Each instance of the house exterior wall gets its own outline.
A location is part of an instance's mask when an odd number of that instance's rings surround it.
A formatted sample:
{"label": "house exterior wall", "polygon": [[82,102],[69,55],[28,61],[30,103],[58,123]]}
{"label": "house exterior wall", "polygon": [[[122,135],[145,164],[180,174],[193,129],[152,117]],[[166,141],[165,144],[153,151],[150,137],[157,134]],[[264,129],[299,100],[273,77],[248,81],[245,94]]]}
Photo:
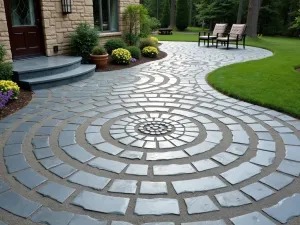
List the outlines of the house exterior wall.
{"label": "house exterior wall", "polygon": [[[61,0],[40,0],[41,4],[41,14],[43,29],[45,45],[45,54],[48,56],[69,54],[69,49],[70,37],[73,31],[75,30],[79,23],[85,21],[93,25],[94,21],[93,14],[93,0],[72,0],[72,13],[64,15],[62,12]],[[12,60],[11,50],[8,31],[4,4],[3,0],[0,0],[0,43],[4,45],[8,52],[7,60]],[[110,38],[115,37],[121,37],[124,25],[122,19],[124,10],[128,5],[133,4],[139,4],[139,0],[119,0],[119,32],[110,34],[108,33],[99,33],[100,43],[103,43]],[[58,46],[58,53],[54,53],[53,48],[54,46]]]}

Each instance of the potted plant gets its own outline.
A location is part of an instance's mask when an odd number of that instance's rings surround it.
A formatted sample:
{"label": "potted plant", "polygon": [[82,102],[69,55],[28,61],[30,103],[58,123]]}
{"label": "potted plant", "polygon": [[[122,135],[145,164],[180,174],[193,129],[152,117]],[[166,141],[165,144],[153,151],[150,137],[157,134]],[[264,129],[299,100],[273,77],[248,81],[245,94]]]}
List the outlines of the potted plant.
{"label": "potted plant", "polygon": [[93,63],[97,65],[95,66],[99,69],[101,69],[105,68],[108,62],[108,56],[107,52],[104,47],[100,46],[95,46],[97,47],[94,47],[91,54],[90,55],[91,58]]}

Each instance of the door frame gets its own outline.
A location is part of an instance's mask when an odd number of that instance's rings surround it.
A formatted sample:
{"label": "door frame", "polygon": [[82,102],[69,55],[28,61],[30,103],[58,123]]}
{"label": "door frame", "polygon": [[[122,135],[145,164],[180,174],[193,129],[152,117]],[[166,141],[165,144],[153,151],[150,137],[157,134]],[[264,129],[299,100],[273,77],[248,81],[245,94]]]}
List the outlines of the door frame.
{"label": "door frame", "polygon": [[34,57],[38,56],[45,55],[45,46],[44,27],[42,22],[42,18],[41,1],[43,0],[35,0],[35,14],[39,16],[40,35],[41,47],[41,53],[31,55],[15,56],[15,55],[12,42],[12,27],[11,14],[10,16],[11,10],[9,6],[10,3],[8,2],[11,0],[2,0],[4,1],[4,5],[7,23],[9,36],[10,45],[11,45],[12,58],[15,59],[27,58]]}

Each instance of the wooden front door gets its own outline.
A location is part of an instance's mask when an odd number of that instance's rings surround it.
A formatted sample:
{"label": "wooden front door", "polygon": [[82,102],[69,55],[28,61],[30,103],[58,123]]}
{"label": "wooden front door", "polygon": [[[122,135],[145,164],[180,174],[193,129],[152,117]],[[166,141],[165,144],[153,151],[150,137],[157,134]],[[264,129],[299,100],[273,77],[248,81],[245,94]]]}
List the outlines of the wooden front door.
{"label": "wooden front door", "polygon": [[41,12],[39,0],[4,0],[5,4],[6,14],[10,40],[13,58],[23,57],[28,56],[40,55],[44,54],[44,47],[43,32],[41,23],[40,12]]}

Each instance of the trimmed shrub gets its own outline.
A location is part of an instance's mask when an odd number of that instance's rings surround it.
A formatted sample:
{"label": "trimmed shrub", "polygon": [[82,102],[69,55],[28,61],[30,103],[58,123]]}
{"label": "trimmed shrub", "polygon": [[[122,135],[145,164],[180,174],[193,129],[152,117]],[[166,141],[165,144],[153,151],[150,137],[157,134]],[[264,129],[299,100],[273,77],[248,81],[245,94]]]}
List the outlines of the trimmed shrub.
{"label": "trimmed shrub", "polygon": [[3,45],[0,45],[0,62],[3,62],[4,60],[5,54],[6,56],[6,51]]}
{"label": "trimmed shrub", "polygon": [[132,58],[139,59],[141,58],[141,51],[138,47],[134,46],[130,46],[128,47],[127,48],[127,49],[130,53],[132,57]]}
{"label": "trimmed shrub", "polygon": [[158,38],[154,37],[150,37],[149,39],[151,39],[157,46],[158,44]]}
{"label": "trimmed shrub", "polygon": [[148,46],[149,47],[145,47],[142,51],[143,56],[151,58],[156,58],[159,52],[157,48],[156,47]]}
{"label": "trimmed shrub", "polygon": [[176,11],[176,25],[177,29],[181,31],[185,30],[188,26],[189,18],[188,16],[189,12],[188,5],[188,1],[186,0],[177,0]]}
{"label": "trimmed shrub", "polygon": [[118,48],[118,49],[113,50],[112,55],[111,55],[113,63],[118,64],[130,64],[132,56],[131,58],[131,56],[130,52],[126,49],[122,48]]}
{"label": "trimmed shrub", "polygon": [[80,23],[71,37],[71,51],[73,55],[82,57],[82,62],[84,63],[88,63],[89,61],[89,55],[92,51],[93,48],[97,45],[99,40],[98,31],[94,29],[91,25],[85,22],[84,23]]}
{"label": "trimmed shrub", "polygon": [[148,38],[144,38],[140,40],[139,46],[141,50],[145,48],[146,47],[150,46],[154,47],[158,47],[157,46],[154,41]]}
{"label": "trimmed shrub", "polygon": [[139,40],[140,39],[139,35],[138,35],[131,33],[126,33],[124,36],[124,38],[127,44],[131,46],[136,45],[136,44]]}
{"label": "trimmed shrub", "polygon": [[92,51],[92,55],[106,55],[107,53],[106,49],[102,46],[98,46],[94,47]]}
{"label": "trimmed shrub", "polygon": [[13,75],[13,68],[12,63],[4,62],[3,63],[6,53],[6,51],[3,45],[0,45],[0,80],[11,80]]}
{"label": "trimmed shrub", "polygon": [[106,42],[104,46],[108,53],[108,54],[112,54],[113,50],[120,48],[125,48],[127,47],[125,43],[122,39],[118,38],[114,38],[116,39],[111,39]]}

